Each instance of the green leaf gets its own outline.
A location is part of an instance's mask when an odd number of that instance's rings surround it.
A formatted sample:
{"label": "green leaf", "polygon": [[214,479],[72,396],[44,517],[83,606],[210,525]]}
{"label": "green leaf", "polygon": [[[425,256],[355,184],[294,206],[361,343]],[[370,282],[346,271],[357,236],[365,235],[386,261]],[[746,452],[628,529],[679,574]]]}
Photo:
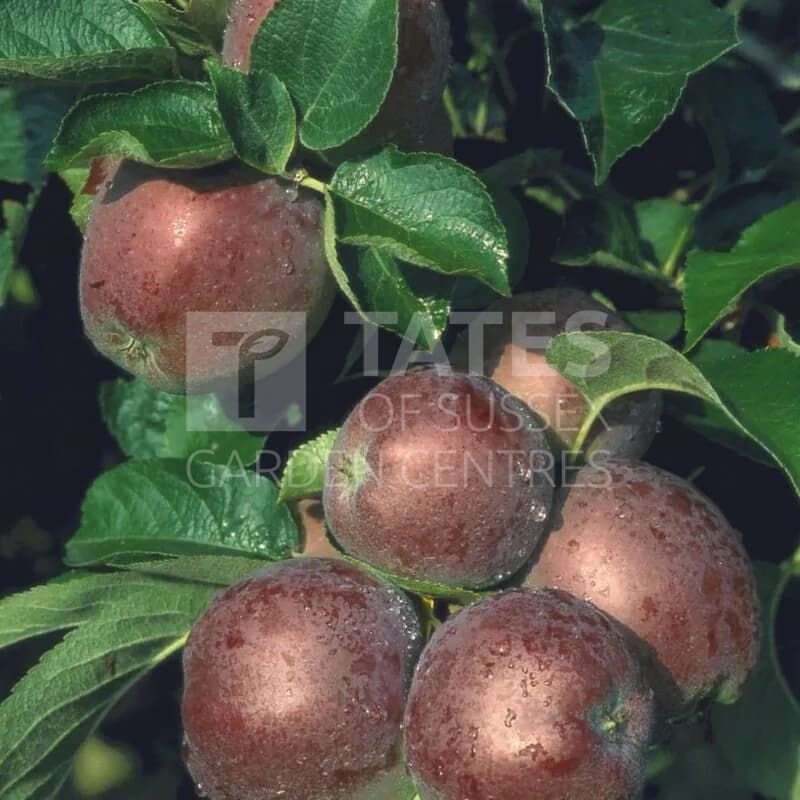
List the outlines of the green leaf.
{"label": "green leaf", "polygon": [[29,218],[38,199],[38,193],[32,193],[27,205],[10,200],[1,201],[2,217],[5,227],[0,233],[0,307],[5,303],[9,293],[14,296],[14,279],[24,272],[19,269],[19,258],[27,234]]}
{"label": "green leaf", "polygon": [[279,502],[285,503],[322,493],[327,462],[339,430],[331,430],[305,443],[291,453],[281,480],[279,494]]}
{"label": "green leaf", "polygon": [[264,568],[265,562],[261,559],[230,556],[187,556],[118,565],[120,569],[151,575],[224,587],[231,585]]}
{"label": "green leaf", "polygon": [[215,395],[200,395],[180,396],[159,392],[144,381],[119,379],[101,385],[100,402],[103,417],[109,429],[126,455],[137,460],[157,458],[186,459],[197,453],[202,453],[202,460],[209,463],[251,465],[257,461],[264,444],[264,437],[251,434],[229,418]]}
{"label": "green leaf", "polygon": [[0,81],[37,81],[78,84],[99,83],[128,80],[147,80],[175,73],[175,53],[149,17],[135,3],[126,0],[4,0],[0,4]]}
{"label": "green leaf", "polygon": [[479,601],[493,593],[488,591],[481,592],[428,581],[422,581],[397,575],[383,571],[366,562],[348,555],[342,554],[342,559],[382,580],[392,583],[407,591],[421,596],[448,600],[463,606],[469,605]]}
{"label": "green leaf", "polygon": [[0,180],[16,183],[26,183],[37,189],[44,185],[46,174],[42,162],[51,145],[62,118],[75,98],[75,92],[64,90],[60,91],[27,87],[9,87],[0,89]]}
{"label": "green leaf", "polygon": [[579,176],[586,185],[585,190],[590,191],[594,190],[594,185],[588,175],[563,163],[563,155],[560,150],[550,148],[532,149],[532,148],[500,161],[481,171],[481,177],[490,189],[497,188],[510,189],[534,180],[551,179],[561,174],[568,174],[571,182],[574,176]]}
{"label": "green leaf", "polygon": [[558,263],[569,266],[598,266],[616,270],[664,288],[668,285],[668,277],[647,262],[642,249],[636,216],[633,207],[615,199],[599,197],[577,201],[570,206],[566,214],[562,233],[552,259]]}
{"label": "green leaf", "polygon": [[[698,399],[682,395],[673,395],[667,399],[666,410],[683,424],[712,441],[766,466],[774,466],[774,462],[769,455],[736,425],[728,415],[715,406]],[[733,343],[724,340],[706,339],[692,353],[691,360],[702,372],[714,361],[728,358],[744,351]]]}
{"label": "green leaf", "polygon": [[431,154],[404,154],[394,148],[389,148],[361,162],[341,164],[335,174],[330,188],[340,201],[338,232],[340,240],[347,243],[378,248],[402,260],[446,274],[463,274],[475,277],[502,294],[510,293],[506,265],[509,255],[506,235],[486,189],[474,173],[451,159]]}
{"label": "green leaf", "polygon": [[738,703],[728,706],[716,705],[711,713],[715,741],[736,776],[760,795],[778,800],[797,800],[800,796],[800,704],[782,673],[775,636],[775,620],[781,598],[791,575],[790,569],[770,564],[758,564],[756,573],[764,618],[762,656]]}
{"label": "green leaf", "polygon": [[746,183],[734,186],[722,191],[698,213],[695,223],[694,246],[699,249],[723,251],[730,250],[739,239],[743,230],[749,227],[766,215],[800,198],[800,193],[793,190],[783,190],[764,183]]}
{"label": "green leaf", "polygon": [[214,45],[216,49],[221,49],[223,38],[224,29],[226,25],[232,0],[188,0],[185,11],[186,17],[193,27],[205,35]]}
{"label": "green leaf", "polygon": [[410,340],[425,350],[432,351],[439,341],[448,324],[451,305],[452,281],[438,274],[407,264],[399,262],[389,254],[373,248],[367,248],[359,251],[353,260],[352,269],[346,261],[350,285],[359,302],[358,310],[368,319],[380,326]]}
{"label": "green leaf", "polygon": [[[498,216],[506,231],[508,243],[509,255],[507,271],[510,287],[515,288],[522,280],[528,268],[530,251],[530,226],[524,210],[512,192],[503,187],[487,183],[488,189]],[[483,283],[469,277],[462,277],[457,279],[453,294],[453,305],[460,309],[482,309],[497,299],[497,294]]]}
{"label": "green leaf", "polygon": [[251,70],[255,73],[274,73],[286,86],[301,112],[300,139],[309,150],[324,150],[342,145],[361,132],[379,111],[390,86],[397,58],[398,13],[396,0],[295,0],[277,4],[257,33],[251,51]]}
{"label": "green leaf", "polygon": [[[165,0],[138,0],[139,5],[180,52],[190,57],[212,56],[216,53],[218,42],[195,24],[189,11],[178,9]],[[189,8],[196,5],[192,3]]]}
{"label": "green leaf", "polygon": [[298,534],[288,509],[277,503],[277,488],[272,482],[255,473],[198,461],[163,460],[127,462],[101,475],[90,488],[84,500],[80,529],[66,546],[66,561],[74,566],[96,563],[128,563],[147,560],[146,555],[245,555],[274,560],[287,557],[298,544]]}
{"label": "green leaf", "polygon": [[624,312],[625,319],[639,332],[662,341],[668,342],[674,339],[682,330],[683,318],[679,311],[654,309],[650,310]]}
{"label": "green leaf", "polygon": [[[118,574],[110,576],[93,576],[52,584],[53,595],[40,590],[31,613],[20,608],[18,613],[30,621],[49,602],[73,605],[71,626],[78,625],[21,680],[0,707],[0,795],[6,800],[46,800],[57,795],[70,771],[73,755],[87,736],[93,732],[120,698],[152,669],[182,648],[194,620],[202,613],[214,591],[214,587],[167,581],[143,576]],[[45,623],[62,630],[65,623],[52,620]]]}
{"label": "green leaf", "polygon": [[727,407],[747,430],[772,456],[790,478],[796,491],[800,494],[800,417],[797,413],[797,399],[800,395],[800,356],[783,349],[750,352],[741,351],[728,357],[701,362],[701,370],[714,387]]}
{"label": "green leaf", "polygon": [[54,171],[88,164],[93,157],[102,156],[128,157],[143,163],[165,167],[199,167],[223,161],[232,155],[232,144],[223,124],[212,88],[208,85],[186,81],[168,81],[150,85],[132,93],[94,95],[79,102],[67,115],[46,161],[47,167]]}
{"label": "green leaf", "polygon": [[[795,458],[788,457],[783,447],[773,439],[777,425],[786,420],[777,408],[772,408],[768,418],[773,425],[754,424],[751,415],[752,396],[739,399],[737,406],[730,403],[736,381],[715,368],[714,385],[684,356],[663,342],[636,334],[613,332],[577,332],[555,336],[548,349],[547,362],[569,379],[588,400],[590,407],[576,438],[575,449],[579,450],[602,410],[612,400],[633,392],[655,389],[686,394],[700,399],[718,408],[743,435],[762,447],[788,475],[796,490],[800,490],[800,475]],[[752,385],[761,393],[761,403],[769,403],[768,393],[773,392],[774,372],[769,383],[764,379]],[[793,379],[780,389],[782,402],[786,402],[785,396],[796,391]],[[720,377],[732,380],[723,400],[716,387],[722,389]]]}
{"label": "green leaf", "polygon": [[323,220],[323,243],[326,259],[341,291],[354,308],[360,311],[360,303],[351,286],[348,274],[339,256],[337,242],[337,226],[335,201],[327,187],[324,192],[325,212]]}
{"label": "green leaf", "polygon": [[579,123],[588,150],[594,163],[597,184],[604,181],[614,163],[629,150],[644,143],[674,110],[690,76],[738,44],[735,17],[716,8],[707,0],[673,0],[669,3],[643,3],[638,0],[606,0],[591,16],[579,21],[568,20],[558,0],[542,0],[543,18],[548,64],[548,87]]}
{"label": "green leaf", "polygon": [[746,230],[734,248],[728,252],[694,251],[689,254],[685,273],[686,351],[690,350],[725,314],[743,293],[766,277],[796,266],[800,261],[800,202],[795,202],[769,213]]}
{"label": "green leaf", "polygon": [[73,199],[70,209],[70,215],[80,231],[84,232],[94,204],[95,195],[84,194],[83,190],[86,185],[90,175],[90,169],[85,167],[75,167],[60,172],[59,176],[73,194]]}
{"label": "green leaf", "polygon": [[656,198],[637,203],[635,209],[640,238],[651,247],[655,261],[655,266],[661,271],[673,274],[692,236],[694,220],[697,214],[697,209],[666,198]]}
{"label": "green leaf", "polygon": [[236,153],[242,161],[257,169],[270,174],[281,174],[285,169],[294,149],[296,134],[296,114],[286,87],[274,74],[257,71],[247,75],[214,62],[208,61],[207,68],[215,88],[217,100],[224,123],[233,142]]}
{"label": "green leaf", "polygon": [[27,152],[27,144],[25,140],[24,121],[22,115],[22,111],[18,106],[18,97],[16,89],[12,87],[0,89],[0,180],[16,183],[28,183]]}
{"label": "green leaf", "polygon": [[101,615],[111,599],[109,589],[120,584],[119,578],[112,574],[93,574],[74,571],[67,573],[56,581],[3,598],[0,602],[0,649],[39,636],[69,629],[77,626],[92,616]]}

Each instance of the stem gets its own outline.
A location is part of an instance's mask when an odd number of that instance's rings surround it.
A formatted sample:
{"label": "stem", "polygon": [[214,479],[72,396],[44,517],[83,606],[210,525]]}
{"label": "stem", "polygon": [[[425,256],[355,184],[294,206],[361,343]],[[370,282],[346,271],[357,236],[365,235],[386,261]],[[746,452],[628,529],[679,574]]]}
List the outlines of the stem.
{"label": "stem", "polygon": [[467,133],[461,123],[460,116],[455,104],[450,87],[445,90],[443,98],[445,109],[449,117],[455,138],[467,138]]}
{"label": "stem", "polygon": [[329,186],[322,181],[314,178],[306,173],[299,175],[294,178],[301,186],[308,188],[320,194],[325,195],[328,193]]}
{"label": "stem", "polygon": [[687,225],[683,230],[677,239],[672,249],[668,258],[662,268],[662,272],[666,277],[671,278],[675,276],[679,263],[684,253],[691,235],[692,225]]}
{"label": "stem", "polygon": [[671,198],[679,202],[688,202],[696,192],[709,184],[713,184],[714,175],[713,171],[696,176],[684,186],[674,191]]}

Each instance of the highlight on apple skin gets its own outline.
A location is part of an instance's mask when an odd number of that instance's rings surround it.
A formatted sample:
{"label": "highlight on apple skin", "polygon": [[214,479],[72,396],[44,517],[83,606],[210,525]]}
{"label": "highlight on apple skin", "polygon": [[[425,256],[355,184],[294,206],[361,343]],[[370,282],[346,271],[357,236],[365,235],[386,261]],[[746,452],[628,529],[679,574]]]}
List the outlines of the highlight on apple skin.
{"label": "highlight on apple skin", "polygon": [[499,583],[524,567],[545,528],[553,496],[553,455],[537,418],[520,402],[489,380],[427,369],[389,378],[364,397],[349,416],[336,440],[327,467],[323,499],[326,517],[335,540],[349,553],[391,574],[456,586],[481,587]]}
{"label": "highlight on apple skin", "polygon": [[[217,318],[204,318],[192,340],[191,365],[187,370],[187,315],[193,312],[226,312],[255,315],[268,312],[275,318],[275,337],[264,345],[279,349],[271,360],[259,360],[260,374],[277,371],[300,353],[327,317],[335,295],[335,284],[323,253],[322,204],[315,195],[288,182],[228,164],[194,171],[161,170],[124,160],[99,190],[86,231],[80,273],[80,305],[86,333],[101,353],[160,390],[176,393],[209,391],[219,383],[248,373],[259,355],[255,347],[249,359],[236,356],[237,340],[218,342]],[[302,312],[286,319],[284,312]]]}
{"label": "highlight on apple skin", "polygon": [[570,486],[562,491],[553,514],[553,528],[541,545],[525,585],[532,587],[555,587],[585,598],[616,618],[646,645],[666,672],[654,681],[666,713],[678,716],[706,697],[734,701],[757,661],[761,637],[754,574],[739,537],[716,506],[688,482],[655,466],[635,461],[611,461],[599,466],[586,466],[573,476]]}
{"label": "highlight on apple skin", "polygon": [[531,800],[618,800],[639,797],[644,781],[644,755],[653,723],[653,695],[624,637],[609,618],[588,603],[560,591],[516,589],[488,598],[456,614],[435,633],[417,667],[405,716],[405,743],[407,763],[423,800]]}
{"label": "highlight on apple skin", "polygon": [[319,800],[409,800],[415,793],[406,776],[401,749],[401,724],[413,667],[422,646],[422,630],[413,604],[402,592],[339,560],[303,558],[270,566],[220,594],[194,626],[184,652],[184,692],[181,712],[185,731],[184,758],[201,794],[215,800]]}

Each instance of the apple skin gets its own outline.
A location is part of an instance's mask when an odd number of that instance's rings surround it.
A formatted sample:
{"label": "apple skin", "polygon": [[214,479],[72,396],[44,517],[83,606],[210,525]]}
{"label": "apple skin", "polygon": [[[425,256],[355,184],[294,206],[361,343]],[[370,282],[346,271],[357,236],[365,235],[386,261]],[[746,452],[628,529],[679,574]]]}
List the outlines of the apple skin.
{"label": "apple skin", "polygon": [[324,559],[305,558],[273,565],[218,595],[193,628],[184,652],[184,688],[182,712],[185,733],[184,754],[188,769],[204,795],[216,800],[394,800],[413,797],[414,791],[406,779],[401,750],[401,724],[413,667],[423,643],[419,620],[410,600],[400,591],[343,562]]}
{"label": "apple skin", "polygon": [[405,715],[405,746],[407,763],[423,800],[623,800],[640,796],[644,778],[644,753],[653,725],[653,696],[635,658],[614,623],[592,605],[561,591],[516,589],[500,594],[470,606],[450,619],[434,635],[418,663]]}
{"label": "apple skin", "polygon": [[[546,362],[547,342],[571,325],[570,330],[592,330],[631,331],[626,322],[584,292],[576,289],[560,287],[521,294],[497,301],[486,310],[483,319],[489,322],[489,314],[500,315],[501,322],[484,326],[484,346],[478,372],[484,374],[527,403],[548,423],[563,452],[572,450],[578,430],[588,410],[588,403],[571,382]],[[614,401],[604,408],[598,421],[590,432],[585,450],[595,463],[603,458],[639,458],[647,451],[657,431],[661,412],[660,392],[648,391],[631,394]],[[541,337],[542,343],[513,344],[512,314],[517,313],[554,314],[548,319],[530,319],[529,336]],[[456,369],[467,371],[473,368],[469,361],[469,337],[464,335],[455,343],[450,359]],[[601,315],[605,322],[596,322],[589,317],[581,318],[582,314]]]}
{"label": "apple skin", "polygon": [[176,393],[209,391],[216,383],[236,377],[239,365],[228,349],[214,345],[210,335],[193,355],[192,374],[187,376],[187,313],[192,312],[306,312],[306,323],[289,324],[284,350],[268,364],[274,372],[300,353],[327,316],[335,295],[335,284],[323,253],[322,206],[317,197],[286,182],[231,165],[192,171],[160,170],[127,161],[118,166],[99,191],[85,234],[80,277],[80,305],[86,333],[101,353],[160,390]]}
{"label": "apple skin", "polygon": [[[337,162],[391,143],[406,151],[422,151],[447,152],[449,143],[445,132],[449,126],[443,126],[442,99],[450,68],[452,46],[449,22],[441,0],[399,0],[398,59],[394,76],[383,105],[375,118],[353,141],[327,152],[328,161]],[[226,26],[222,56],[225,63],[243,71],[249,70],[251,46],[259,28],[276,4],[276,0],[234,0]]]}
{"label": "apple skin", "polygon": [[227,24],[225,29],[222,56],[223,62],[234,68],[246,72],[250,70],[250,48],[261,25],[279,0],[233,0],[229,11]]}
{"label": "apple skin", "polygon": [[621,622],[651,651],[665,671],[666,681],[655,681],[666,716],[680,716],[709,695],[730,701],[736,698],[756,663],[760,640],[759,612],[753,573],[738,534],[709,499],[683,479],[651,465],[632,461],[610,461],[598,466],[586,466],[573,475],[553,514],[554,526],[540,547],[525,586],[559,588],[591,601]]}
{"label": "apple skin", "polygon": [[326,518],[335,539],[350,554],[386,572],[409,578],[455,586],[480,587],[499,583],[524,567],[544,530],[553,497],[552,451],[532,412],[490,380],[428,369],[391,377],[368,394],[351,413],[337,437],[327,467],[323,499]]}

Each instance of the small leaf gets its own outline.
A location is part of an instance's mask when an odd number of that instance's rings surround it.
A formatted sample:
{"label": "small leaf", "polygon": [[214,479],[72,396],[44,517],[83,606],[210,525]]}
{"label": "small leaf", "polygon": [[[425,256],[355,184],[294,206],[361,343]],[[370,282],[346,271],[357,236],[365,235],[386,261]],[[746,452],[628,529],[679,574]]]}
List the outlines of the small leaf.
{"label": "small leaf", "polygon": [[301,112],[300,139],[308,149],[322,150],[340,146],[362,131],[378,112],[390,86],[397,58],[398,0],[295,0],[276,4],[257,33],[251,51],[252,73],[274,73],[286,86]]}
{"label": "small leaf", "polygon": [[543,18],[548,66],[548,87],[580,124],[586,145],[594,163],[597,184],[604,181],[614,163],[629,150],[644,143],[674,110],[690,76],[738,44],[735,17],[716,8],[707,0],[673,0],[669,3],[643,3],[638,0],[607,0],[590,16],[578,22],[568,21],[558,0],[542,0]]}
{"label": "small leaf", "polygon": [[84,232],[94,204],[95,195],[82,193],[90,176],[90,169],[86,167],[75,167],[60,172],[59,176],[73,194],[73,199],[70,209],[70,215],[80,231]]}
{"label": "small leaf", "polygon": [[684,299],[687,336],[685,350],[690,350],[725,314],[744,292],[766,277],[796,266],[800,261],[800,202],[795,202],[769,213],[746,230],[734,248],[729,252],[695,251],[689,254],[685,275],[686,286]]}
{"label": "small leaf", "polygon": [[216,53],[217,43],[203,31],[196,26],[188,12],[177,8],[165,0],[138,0],[139,5],[180,52],[190,57],[197,57],[210,56]]}
{"label": "small leaf", "polygon": [[125,463],[101,475],[90,488],[83,503],[81,524],[77,534],[67,543],[66,560],[76,566],[95,563],[128,563],[147,560],[147,555],[243,555],[275,560],[287,557],[298,545],[298,534],[288,509],[277,503],[277,487],[264,477],[245,470],[235,470],[201,461],[156,460]]}
{"label": "small leaf", "polygon": [[214,85],[221,115],[240,159],[254,168],[270,174],[279,174],[284,171],[295,147],[296,127],[296,114],[286,86],[272,73],[255,72],[247,75],[214,62],[207,62],[207,69]]}
{"label": "small leaf", "polygon": [[421,596],[448,600],[463,606],[478,602],[492,593],[487,591],[482,592],[426,581],[421,581],[385,572],[369,564],[351,556],[342,554],[342,559],[382,580],[395,584],[405,590]]}
{"label": "small leaf", "polygon": [[510,293],[506,265],[509,253],[505,231],[497,216],[486,188],[472,172],[451,159],[431,154],[404,154],[394,148],[389,148],[361,162],[341,164],[334,176],[330,189],[339,200],[338,234],[341,241],[362,246],[373,246],[402,260],[446,274],[472,275],[502,294]]}
{"label": "small leaf", "polygon": [[46,161],[47,168],[57,171],[88,164],[93,157],[102,156],[128,157],[146,164],[165,167],[199,167],[223,161],[232,155],[232,145],[218,110],[214,93],[209,85],[185,81],[169,81],[150,85],[132,93],[93,95],[79,102],[67,115]]}
{"label": "small leaf", "polygon": [[4,0],[0,6],[0,81],[31,81],[80,84],[152,79],[171,74],[175,72],[175,53],[151,19],[135,3],[126,0]]}
{"label": "small leaf", "polygon": [[[214,592],[214,587],[155,579],[137,574],[82,577],[49,585],[55,593],[45,598],[45,590],[33,590],[39,602],[75,603],[74,611],[64,610],[64,615],[73,614],[71,625],[80,625],[60,642],[15,687],[12,694],[0,705],[0,795],[6,800],[45,800],[56,796],[68,776],[76,750],[124,694],[156,666],[181,649],[195,619],[201,614]],[[19,610],[20,615],[50,611],[35,608],[31,613]],[[58,594],[64,589],[72,595]],[[31,591],[19,597],[31,597]]]}
{"label": "small leaf", "polygon": [[200,395],[180,396],[159,392],[144,381],[120,379],[101,385],[100,403],[104,420],[126,455],[137,460],[160,458],[186,459],[200,452],[204,462],[223,464],[235,463],[248,467],[257,461],[264,444],[264,437],[251,434],[229,418],[215,395]]}
{"label": "small leaf", "polygon": [[285,503],[322,493],[327,462],[339,430],[331,430],[307,442],[292,452],[286,465],[280,485],[279,496],[279,502]]}
{"label": "small leaf", "polygon": [[775,636],[775,621],[780,601],[791,576],[788,566],[781,567],[771,564],[758,564],[756,572],[764,619],[762,655],[756,668],[737,703],[728,706],[716,705],[711,712],[715,741],[736,776],[752,790],[763,796],[780,800],[795,800],[800,797],[800,704],[782,673]]}

